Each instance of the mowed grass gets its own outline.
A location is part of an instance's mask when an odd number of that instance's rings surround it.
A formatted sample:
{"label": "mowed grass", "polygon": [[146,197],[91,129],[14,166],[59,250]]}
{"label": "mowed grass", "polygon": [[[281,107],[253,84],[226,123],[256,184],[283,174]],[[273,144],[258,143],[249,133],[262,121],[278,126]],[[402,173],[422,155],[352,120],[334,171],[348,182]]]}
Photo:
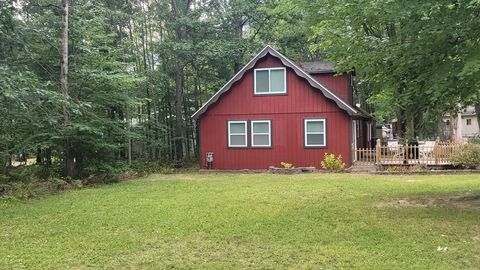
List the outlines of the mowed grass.
{"label": "mowed grass", "polygon": [[314,174],[292,175],[250,174],[179,174],[175,175],[155,175],[145,178],[102,187],[71,191],[30,201],[0,200],[0,269],[273,269],[480,269],[480,175],[413,176],[380,176],[349,174]]}

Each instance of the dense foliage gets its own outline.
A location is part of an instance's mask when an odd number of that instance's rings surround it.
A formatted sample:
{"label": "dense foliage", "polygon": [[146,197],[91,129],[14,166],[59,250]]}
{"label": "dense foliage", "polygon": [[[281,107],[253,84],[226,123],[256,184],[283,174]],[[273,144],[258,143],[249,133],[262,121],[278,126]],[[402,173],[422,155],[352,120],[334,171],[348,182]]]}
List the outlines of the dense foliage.
{"label": "dense foliage", "polygon": [[465,168],[474,169],[480,167],[480,144],[471,143],[467,143],[469,144],[466,144],[460,149],[453,154],[452,159],[453,164],[457,166],[461,166]]}
{"label": "dense foliage", "polygon": [[[119,161],[130,164],[142,161],[179,166],[198,157],[197,130],[190,116],[265,44],[271,44],[296,61],[327,59],[336,62],[339,73],[355,69],[357,75],[354,99],[375,115],[379,123],[397,118],[400,131],[407,137],[432,132],[444,112],[457,110],[457,104],[476,104],[480,110],[480,50],[480,2],[476,0],[435,1],[305,0],[135,0],[0,0],[0,160],[3,174],[7,173],[12,161],[34,156],[43,168],[59,168],[60,175],[79,177],[116,167]],[[66,44],[62,41],[65,17],[68,21]],[[62,78],[65,65],[68,69],[68,82]],[[69,14],[65,16],[65,3],[69,3]],[[63,64],[62,55],[66,56],[68,64]],[[69,161],[73,167],[67,170]]]}
{"label": "dense foliage", "polygon": [[[13,160],[24,160],[30,156],[36,156],[38,163],[48,167],[64,167],[63,174],[75,177],[116,167],[117,161],[151,160],[162,164],[179,165],[197,156],[196,129],[190,117],[212,93],[225,83],[242,64],[244,59],[260,48],[253,38],[246,37],[250,31],[255,31],[257,22],[265,17],[255,1],[212,1],[202,2],[186,0],[168,1],[164,0],[114,1],[73,0],[69,1],[41,0],[18,1],[0,0],[0,114],[0,157],[4,174]],[[69,2],[68,29],[68,84],[65,92],[61,87],[60,72],[61,34],[64,9],[60,2]],[[67,170],[68,158],[74,162],[73,170]]]}
{"label": "dense foliage", "polygon": [[362,104],[365,100],[372,106],[371,110],[380,122],[397,118],[401,136],[411,138],[433,130],[444,112],[457,110],[457,104],[480,104],[480,90],[479,86],[480,74],[480,2],[476,0],[443,1],[433,0],[422,1],[320,0],[315,1],[301,0],[289,0],[281,6],[287,6],[303,19],[296,23],[305,33],[311,49],[318,52],[323,52],[323,56],[337,63],[338,71],[350,71],[354,68],[357,73],[357,100]]}

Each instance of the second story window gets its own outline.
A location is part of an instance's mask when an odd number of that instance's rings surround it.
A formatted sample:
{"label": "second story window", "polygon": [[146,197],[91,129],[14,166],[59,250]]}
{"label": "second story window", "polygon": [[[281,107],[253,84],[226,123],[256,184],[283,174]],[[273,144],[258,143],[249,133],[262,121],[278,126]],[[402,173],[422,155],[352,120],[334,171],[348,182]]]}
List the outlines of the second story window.
{"label": "second story window", "polygon": [[279,94],[284,94],[287,92],[286,85],[286,70],[283,66],[279,68],[262,68],[254,70],[254,94],[258,95]]}

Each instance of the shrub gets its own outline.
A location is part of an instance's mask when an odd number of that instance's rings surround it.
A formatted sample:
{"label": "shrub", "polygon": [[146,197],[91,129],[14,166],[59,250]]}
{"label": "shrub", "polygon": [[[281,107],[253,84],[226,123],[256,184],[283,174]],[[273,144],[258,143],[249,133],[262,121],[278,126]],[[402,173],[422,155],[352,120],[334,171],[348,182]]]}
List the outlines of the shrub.
{"label": "shrub", "polygon": [[293,164],[285,162],[281,162],[280,164],[284,167],[282,168],[289,169],[295,168]]}
{"label": "shrub", "polygon": [[0,182],[6,183],[9,182],[20,182],[27,183],[41,181],[46,180],[50,178],[54,178],[58,177],[59,173],[57,172],[58,168],[56,164],[48,167],[34,164],[35,165],[30,165],[26,166],[24,165],[16,167],[9,168],[7,175],[0,176]]}
{"label": "shrub", "polygon": [[58,178],[52,178],[48,180],[48,181],[50,192],[58,192],[56,191],[67,189],[70,185],[70,184],[63,180]]}
{"label": "shrub", "polygon": [[31,187],[31,184],[19,182],[15,182],[11,184],[12,190],[12,195],[15,197],[23,199],[28,199],[34,197],[34,193]]}
{"label": "shrub", "polygon": [[453,165],[472,169],[476,168],[480,166],[480,144],[478,144],[468,143],[460,148],[459,150],[453,153],[451,160]]}
{"label": "shrub", "polygon": [[120,174],[124,172],[129,170],[129,166],[126,162],[122,161],[115,161],[111,162],[103,162],[93,163],[88,166],[83,170],[86,175],[99,174],[105,175],[106,174]]}
{"label": "shrub", "polygon": [[88,185],[90,185],[111,184],[120,182],[120,178],[119,174],[107,173],[101,173],[97,174],[93,174],[83,180],[83,184]]}
{"label": "shrub", "polygon": [[151,173],[155,173],[170,174],[174,173],[175,171],[172,164],[167,164],[159,162],[140,160],[134,162],[131,166],[131,170],[139,174],[139,175],[143,175]]}
{"label": "shrub", "polygon": [[81,180],[71,180],[71,183],[70,183],[73,189],[74,188],[82,188],[83,186],[83,184]]}
{"label": "shrub", "polygon": [[325,153],[324,158],[324,159],[321,163],[322,168],[329,171],[340,171],[344,169],[345,165],[345,164],[342,159],[342,156],[340,155],[339,154],[336,158],[335,154],[331,153],[332,154]]}
{"label": "shrub", "polygon": [[468,143],[476,144],[480,144],[480,138],[478,137],[474,137],[476,138],[470,138],[468,139]]}
{"label": "shrub", "polygon": [[40,166],[36,165],[32,165],[30,166],[20,166],[15,168],[11,168],[8,172],[8,177],[11,182],[24,182],[22,183],[34,182],[40,179],[45,179],[41,177],[40,176],[42,169]]}

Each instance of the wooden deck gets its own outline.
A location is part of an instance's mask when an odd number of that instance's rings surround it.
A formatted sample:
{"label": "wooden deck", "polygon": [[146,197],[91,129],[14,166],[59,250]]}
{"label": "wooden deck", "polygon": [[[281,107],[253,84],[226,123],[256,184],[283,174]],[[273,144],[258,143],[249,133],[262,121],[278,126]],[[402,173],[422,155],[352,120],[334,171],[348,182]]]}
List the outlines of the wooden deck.
{"label": "wooden deck", "polygon": [[419,146],[411,145],[405,146],[401,145],[389,146],[381,146],[380,144],[375,148],[362,148],[352,149],[354,164],[363,165],[373,164],[382,165],[451,165],[451,155],[462,146],[462,144],[452,143],[437,142],[432,145],[417,145]]}

